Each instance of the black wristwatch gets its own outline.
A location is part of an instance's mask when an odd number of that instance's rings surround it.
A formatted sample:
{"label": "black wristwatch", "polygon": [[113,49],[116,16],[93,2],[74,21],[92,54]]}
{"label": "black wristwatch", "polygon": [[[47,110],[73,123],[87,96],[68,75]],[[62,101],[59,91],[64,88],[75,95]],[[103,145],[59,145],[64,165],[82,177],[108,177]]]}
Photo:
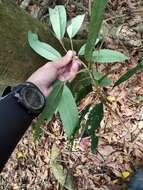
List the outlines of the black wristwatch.
{"label": "black wristwatch", "polygon": [[25,82],[13,88],[12,92],[11,92],[15,98],[16,98],[18,103],[30,114],[32,114],[36,116],[40,113],[41,113],[45,105],[46,100],[45,97],[38,87],[34,84],[30,82]]}

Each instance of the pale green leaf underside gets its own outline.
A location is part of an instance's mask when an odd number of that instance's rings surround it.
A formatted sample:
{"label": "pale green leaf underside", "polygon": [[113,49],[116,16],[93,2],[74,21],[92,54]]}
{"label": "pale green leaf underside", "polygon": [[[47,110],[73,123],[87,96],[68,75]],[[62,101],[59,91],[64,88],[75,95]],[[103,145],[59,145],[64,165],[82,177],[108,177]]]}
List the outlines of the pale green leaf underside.
{"label": "pale green leaf underside", "polygon": [[61,5],[57,5],[54,9],[49,8],[49,13],[50,19],[52,26],[53,30],[55,33],[57,37],[57,38],[61,40],[64,36],[66,28],[67,22],[67,17],[65,7]]}
{"label": "pale green leaf underside", "polygon": [[70,25],[67,27],[67,31],[69,38],[72,38],[76,35],[80,28],[83,22],[85,15],[84,13],[83,15],[79,15],[73,18],[71,21]]}
{"label": "pale green leaf underside", "polygon": [[76,127],[77,127],[78,123],[79,123],[78,112],[76,104],[72,94],[69,88],[65,85],[63,91],[62,97],[59,104],[58,109],[62,123],[63,123],[66,134],[69,139],[70,139],[74,132]]}
{"label": "pale green leaf underside", "polygon": [[[78,53],[78,55],[84,55],[85,54],[85,50],[86,44],[83,44],[80,49]],[[98,37],[95,43],[95,46],[99,43],[100,39]]]}
{"label": "pale green leaf underside", "polygon": [[124,60],[128,60],[128,57],[122,53],[118,52],[118,51],[106,49],[101,49],[103,50],[97,50],[93,52],[92,57],[92,61],[96,62],[105,63],[121,62],[126,61]]}
{"label": "pale green leaf underside", "polygon": [[30,30],[28,33],[28,40],[31,48],[38,54],[48,60],[54,61],[57,60],[62,57],[61,55],[58,51],[48,44],[40,41],[39,42],[38,37],[36,33],[32,33]]}

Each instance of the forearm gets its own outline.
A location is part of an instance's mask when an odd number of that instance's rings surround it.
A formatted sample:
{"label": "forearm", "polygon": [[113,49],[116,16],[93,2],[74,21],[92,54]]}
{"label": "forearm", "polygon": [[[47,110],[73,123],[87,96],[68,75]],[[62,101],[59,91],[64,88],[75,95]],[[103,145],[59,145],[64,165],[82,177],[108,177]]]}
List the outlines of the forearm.
{"label": "forearm", "polygon": [[23,108],[11,94],[11,92],[9,95],[4,98],[0,101],[0,171],[2,170],[5,164],[9,158],[14,149],[21,138],[31,123],[34,117],[34,116],[31,115],[25,110]]}
{"label": "forearm", "polygon": [[[23,84],[22,90],[19,89],[15,95],[15,97],[10,94],[0,101],[0,171],[3,169],[4,165],[10,156],[19,141],[27,129],[31,122],[34,117],[27,112],[22,106],[22,105],[26,107],[34,115],[38,115],[43,109],[45,105],[46,99],[51,92],[53,88],[52,86],[55,80],[70,81],[74,78],[78,70],[80,65],[80,61],[73,59],[76,54],[72,51],[68,51],[66,55],[60,59],[56,61],[47,63],[31,75],[27,80],[28,81],[27,84]],[[28,83],[33,83],[30,85]],[[18,104],[17,99],[19,102]]]}

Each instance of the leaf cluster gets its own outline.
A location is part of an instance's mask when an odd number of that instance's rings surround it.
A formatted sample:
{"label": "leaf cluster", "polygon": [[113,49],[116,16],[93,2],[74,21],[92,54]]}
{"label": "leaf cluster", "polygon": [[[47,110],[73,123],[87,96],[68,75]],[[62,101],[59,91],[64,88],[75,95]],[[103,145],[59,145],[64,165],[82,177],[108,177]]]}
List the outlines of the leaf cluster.
{"label": "leaf cluster", "polygon": [[[86,127],[85,127],[88,132],[88,134],[91,138],[91,148],[93,153],[95,153],[98,142],[98,138],[96,135],[96,130],[100,128],[100,125],[104,115],[104,106],[102,105],[107,105],[108,102],[106,97],[103,93],[103,87],[113,86],[113,88],[119,85],[129,79],[133,75],[139,71],[143,69],[143,61],[135,67],[129,70],[114,83],[108,78],[108,74],[110,74],[110,72],[105,75],[95,68],[96,63],[101,64],[106,63],[123,62],[128,60],[128,56],[120,52],[114,50],[106,49],[98,49],[98,51],[96,47],[100,42],[100,30],[103,19],[104,11],[107,4],[107,0],[102,0],[98,1],[94,0],[92,8],[91,19],[89,26],[89,33],[88,38],[86,42],[80,49],[77,53],[79,59],[84,58],[88,64],[82,62],[83,67],[75,80],[76,84],[72,89],[73,93],[67,84],[61,81],[56,81],[53,87],[53,91],[52,92],[47,99],[46,105],[43,111],[39,116],[35,132],[35,137],[39,139],[42,124],[46,120],[48,123],[52,118],[55,113],[59,113],[62,122],[68,139],[71,140],[75,134],[76,129],[79,128],[80,121],[79,116],[78,110],[76,104],[76,99],[73,95],[77,95],[77,97],[84,95],[85,96],[89,92],[83,93],[85,89],[96,89],[96,96],[94,104],[90,106],[85,112],[86,118]],[[81,26],[84,20],[85,15],[79,15],[73,18],[67,23],[67,16],[66,11],[64,6],[58,5],[53,9],[49,8],[49,15],[53,31],[59,42],[65,51],[67,51],[63,42],[63,39],[66,32],[70,40],[71,45],[71,49],[74,50],[72,39],[75,37]],[[57,60],[63,56],[53,47],[46,43],[39,40],[37,34],[30,31],[28,33],[28,40],[30,45],[33,50],[41,56],[49,60],[53,61]]]}

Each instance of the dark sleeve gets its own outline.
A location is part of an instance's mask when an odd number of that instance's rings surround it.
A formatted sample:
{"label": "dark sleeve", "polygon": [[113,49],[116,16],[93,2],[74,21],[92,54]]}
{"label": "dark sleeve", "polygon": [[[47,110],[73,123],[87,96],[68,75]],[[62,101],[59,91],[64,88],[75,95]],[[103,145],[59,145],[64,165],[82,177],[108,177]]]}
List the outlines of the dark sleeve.
{"label": "dark sleeve", "polygon": [[5,164],[9,158],[14,149],[21,138],[31,123],[34,117],[34,116],[31,115],[27,113],[27,112],[22,106],[17,103],[17,100],[13,97],[11,93],[9,93],[10,94],[0,100],[0,172],[1,172]]}

